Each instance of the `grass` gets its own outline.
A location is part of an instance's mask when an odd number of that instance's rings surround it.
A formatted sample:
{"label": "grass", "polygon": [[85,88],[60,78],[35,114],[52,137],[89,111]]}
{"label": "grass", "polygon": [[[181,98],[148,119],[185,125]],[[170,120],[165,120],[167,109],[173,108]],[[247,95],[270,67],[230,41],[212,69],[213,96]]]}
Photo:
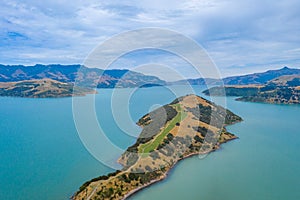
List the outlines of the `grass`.
{"label": "grass", "polygon": [[182,107],[178,104],[173,105],[178,112],[178,113],[168,124],[155,138],[147,143],[140,146],[141,153],[145,153],[146,155],[157,148],[159,144],[161,144],[166,136],[176,125],[176,123],[178,123],[182,121],[183,119],[187,117],[187,113],[182,111],[181,108]]}

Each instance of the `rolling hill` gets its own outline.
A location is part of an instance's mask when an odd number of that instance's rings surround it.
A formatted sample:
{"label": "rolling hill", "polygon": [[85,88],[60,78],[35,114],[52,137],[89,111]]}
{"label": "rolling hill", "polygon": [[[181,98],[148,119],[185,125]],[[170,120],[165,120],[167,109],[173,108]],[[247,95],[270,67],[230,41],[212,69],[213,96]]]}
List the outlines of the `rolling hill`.
{"label": "rolling hill", "polygon": [[239,96],[236,100],[243,101],[258,102],[280,104],[300,104],[300,75],[286,75],[274,79],[262,85],[228,85],[224,87],[222,86],[213,87],[208,90],[202,92],[207,95],[218,96]]}
{"label": "rolling hill", "polygon": [[105,71],[100,69],[94,68],[89,68],[79,65],[61,65],[57,64],[49,65],[44,65],[38,64],[33,66],[15,65],[0,65],[0,82],[12,82],[28,80],[34,80],[47,78],[50,79],[66,83],[74,83],[75,81],[80,85],[92,87],[105,88],[112,88],[116,87],[120,88],[131,87],[138,87],[158,85],[165,85],[165,81],[162,80],[154,76],[148,76],[141,73],[136,72],[128,70],[118,70],[120,69],[107,70]]}
{"label": "rolling hill", "polygon": [[57,81],[50,79],[40,79],[36,80],[29,80],[14,82],[0,82],[0,96],[24,97],[29,98],[53,98],[62,97],[79,96],[83,96],[83,95],[95,93],[95,90],[87,88],[81,87],[74,87],[74,84],[70,83],[65,83]]}

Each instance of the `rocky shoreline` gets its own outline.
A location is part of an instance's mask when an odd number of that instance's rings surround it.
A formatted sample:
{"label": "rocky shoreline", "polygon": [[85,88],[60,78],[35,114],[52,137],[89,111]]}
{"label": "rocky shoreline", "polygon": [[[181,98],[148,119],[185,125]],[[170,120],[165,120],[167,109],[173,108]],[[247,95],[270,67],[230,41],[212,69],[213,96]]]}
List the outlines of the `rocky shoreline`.
{"label": "rocky shoreline", "polygon": [[[181,158],[171,167],[170,168],[164,175],[157,179],[153,180],[150,182],[133,190],[126,195],[124,197],[122,200],[125,200],[130,197],[137,193],[137,192],[141,191],[146,188],[154,184],[162,181],[168,178],[168,176],[176,166],[179,162],[191,157],[199,155],[207,155],[211,153],[220,149],[222,147],[219,145],[214,149],[210,151],[206,152],[200,153],[195,152],[185,156],[182,158]],[[236,137],[231,139],[223,143],[226,143],[233,140],[238,139],[240,138]]]}

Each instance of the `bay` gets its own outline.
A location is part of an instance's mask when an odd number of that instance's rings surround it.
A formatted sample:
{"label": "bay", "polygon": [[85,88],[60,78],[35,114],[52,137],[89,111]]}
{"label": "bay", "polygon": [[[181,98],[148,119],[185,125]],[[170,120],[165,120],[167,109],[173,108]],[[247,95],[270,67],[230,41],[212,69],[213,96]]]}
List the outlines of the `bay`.
{"label": "bay", "polygon": [[[249,200],[254,199],[262,200],[271,199],[300,199],[300,192],[298,188],[300,177],[300,155],[297,150],[300,144],[299,129],[300,106],[288,105],[276,105],[240,102],[234,101],[234,98],[226,98],[228,108],[242,117],[245,121],[228,127],[228,130],[237,135],[239,139],[223,145],[221,149],[201,159],[196,156],[181,161],[171,172],[167,179],[144,190],[134,195],[130,199],[140,200],[165,199],[202,199],[206,200],[223,199]],[[54,200],[67,199],[86,181],[97,176],[105,174],[114,170],[95,159],[82,144],[78,135],[73,119],[71,98],[49,99],[33,99],[0,97],[0,199],[22,199],[26,200],[45,199]],[[98,120],[110,140],[116,145],[124,149],[133,143],[141,129],[134,124],[138,119],[157,106],[167,104],[179,95],[184,95],[190,93],[184,86],[173,86],[169,88],[159,87],[135,89],[100,89],[95,101]],[[116,122],[116,115],[121,119],[127,116],[123,109],[129,107],[130,123]],[[200,86],[194,86],[196,93],[200,95],[204,87]],[[117,156],[108,154],[107,158],[116,162]],[[120,96],[116,95],[112,106],[111,97],[117,91]],[[122,95],[130,95],[128,102]],[[109,152],[109,149],[101,149],[101,142],[98,149]],[[130,134],[126,134],[129,130],[133,130]],[[76,98],[91,98],[88,96]],[[218,102],[218,98],[214,99]]]}

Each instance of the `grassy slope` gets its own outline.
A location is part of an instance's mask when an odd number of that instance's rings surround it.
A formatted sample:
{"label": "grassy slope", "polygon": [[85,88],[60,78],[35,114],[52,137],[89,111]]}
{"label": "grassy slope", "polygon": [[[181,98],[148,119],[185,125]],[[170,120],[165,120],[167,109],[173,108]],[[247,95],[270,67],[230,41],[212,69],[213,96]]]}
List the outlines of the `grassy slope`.
{"label": "grassy slope", "polygon": [[164,128],[162,132],[157,135],[154,139],[149,142],[145,144],[140,145],[139,152],[142,153],[149,153],[157,148],[159,144],[161,144],[163,140],[166,136],[176,125],[176,123],[178,123],[185,119],[188,113],[182,112],[181,107],[179,104],[175,104],[174,107],[178,112],[176,116],[167,124],[166,128]]}

